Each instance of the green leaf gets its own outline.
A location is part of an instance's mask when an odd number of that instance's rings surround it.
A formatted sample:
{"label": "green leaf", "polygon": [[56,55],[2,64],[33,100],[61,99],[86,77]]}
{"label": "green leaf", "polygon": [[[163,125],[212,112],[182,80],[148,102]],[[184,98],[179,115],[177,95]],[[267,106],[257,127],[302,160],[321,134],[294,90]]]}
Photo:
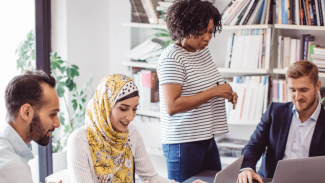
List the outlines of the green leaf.
{"label": "green leaf", "polygon": [[66,73],[66,67],[64,66],[60,68],[62,69],[60,70],[61,72],[62,75],[65,71]]}
{"label": "green leaf", "polygon": [[86,102],[86,99],[84,98],[81,99],[83,104],[84,103]]}
{"label": "green leaf", "polygon": [[76,90],[77,87],[75,81],[73,84],[73,90]]}
{"label": "green leaf", "polygon": [[65,119],[63,115],[65,114],[63,112],[59,112],[59,119],[61,124],[64,125],[65,125]]}
{"label": "green leaf", "polygon": [[65,83],[66,87],[70,88],[68,87],[74,82],[68,77]]}
{"label": "green leaf", "polygon": [[154,36],[159,37],[170,37],[169,33],[158,33],[154,34]]}
{"label": "green leaf", "polygon": [[82,106],[83,105],[79,104],[79,109],[82,110]]}
{"label": "green leaf", "polygon": [[78,106],[77,101],[75,98],[74,100],[72,100],[74,110],[76,110]]}
{"label": "green leaf", "polygon": [[83,92],[82,90],[80,93],[80,97],[83,93]]}
{"label": "green leaf", "polygon": [[77,97],[75,96],[77,95],[73,94],[74,97]]}
{"label": "green leaf", "polygon": [[56,78],[57,82],[61,80],[63,77],[64,76],[59,76]]}
{"label": "green leaf", "polygon": [[64,132],[66,133],[69,132],[70,127],[71,126],[67,125],[66,124]]}
{"label": "green leaf", "polygon": [[159,28],[154,28],[152,29],[164,32],[169,33],[169,31],[165,29]]}
{"label": "green leaf", "polygon": [[78,70],[74,69],[71,69],[74,76],[79,76],[79,74]]}
{"label": "green leaf", "polygon": [[61,86],[63,85],[57,85],[57,90],[56,88],[57,93],[60,98],[64,96],[65,91],[63,87]]}
{"label": "green leaf", "polygon": [[70,68],[68,68],[66,69],[67,75],[68,77],[72,77],[72,72]]}
{"label": "green leaf", "polygon": [[73,64],[72,66],[73,68],[78,70],[79,68],[79,67]]}

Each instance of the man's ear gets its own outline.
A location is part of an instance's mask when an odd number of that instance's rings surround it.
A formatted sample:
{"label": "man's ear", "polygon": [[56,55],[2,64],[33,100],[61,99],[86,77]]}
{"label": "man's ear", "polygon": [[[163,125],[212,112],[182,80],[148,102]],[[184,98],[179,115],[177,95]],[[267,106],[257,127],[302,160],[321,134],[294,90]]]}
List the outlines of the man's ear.
{"label": "man's ear", "polygon": [[34,115],[34,110],[32,106],[30,104],[26,103],[27,104],[23,104],[20,109],[19,113],[22,119],[26,121],[31,122],[32,119]]}

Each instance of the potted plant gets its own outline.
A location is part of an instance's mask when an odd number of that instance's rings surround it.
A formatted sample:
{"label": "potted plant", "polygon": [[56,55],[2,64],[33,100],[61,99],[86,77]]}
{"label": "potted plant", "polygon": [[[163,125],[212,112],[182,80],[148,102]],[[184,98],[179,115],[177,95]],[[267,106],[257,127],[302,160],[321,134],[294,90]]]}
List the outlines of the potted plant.
{"label": "potted plant", "polygon": [[[79,89],[74,79],[79,76],[79,67],[76,65],[62,60],[60,56],[55,52],[50,54],[51,74],[55,78],[57,83],[56,88],[57,93],[60,99],[60,105],[61,111],[59,114],[59,118],[61,125],[61,127],[53,133],[52,139],[53,155],[53,161],[54,165],[53,170],[55,172],[62,169],[62,168],[66,168],[66,164],[62,163],[66,161],[66,152],[62,150],[66,147],[67,141],[68,136],[76,129],[84,124],[85,111],[86,107],[86,101],[87,97],[86,92],[87,89],[91,83],[92,79],[91,74],[88,78],[87,82]],[[19,46],[16,51],[16,55],[18,55],[17,64],[17,69],[22,73],[27,70],[31,70],[36,68],[35,45],[35,38],[32,30],[27,35],[27,39],[21,42]],[[56,166],[56,161],[58,166],[64,166],[61,168]],[[55,160],[57,156],[60,160]]]}

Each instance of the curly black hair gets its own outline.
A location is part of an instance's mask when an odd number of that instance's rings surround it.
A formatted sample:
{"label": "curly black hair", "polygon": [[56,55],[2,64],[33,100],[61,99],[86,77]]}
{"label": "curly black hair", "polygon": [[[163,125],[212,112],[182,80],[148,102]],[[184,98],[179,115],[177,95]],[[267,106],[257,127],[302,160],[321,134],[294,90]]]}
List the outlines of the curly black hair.
{"label": "curly black hair", "polygon": [[199,35],[200,31],[207,29],[210,19],[213,19],[214,25],[214,36],[217,31],[219,32],[222,30],[221,19],[222,18],[217,8],[207,1],[195,0],[175,0],[168,10],[166,18],[168,30],[173,40],[181,42],[184,38],[190,38],[190,36],[194,36],[196,39]]}

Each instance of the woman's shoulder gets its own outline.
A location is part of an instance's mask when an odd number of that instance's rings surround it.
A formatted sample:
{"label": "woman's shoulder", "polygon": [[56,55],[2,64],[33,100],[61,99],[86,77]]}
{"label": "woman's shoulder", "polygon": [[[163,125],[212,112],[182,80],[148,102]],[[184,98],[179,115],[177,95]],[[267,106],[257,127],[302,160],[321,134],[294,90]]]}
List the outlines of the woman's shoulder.
{"label": "woman's shoulder", "polygon": [[68,139],[68,147],[69,145],[69,144],[73,143],[74,144],[82,142],[87,142],[88,145],[87,129],[87,127],[85,126],[83,126],[77,129],[73,132],[70,135]]}
{"label": "woman's shoulder", "polygon": [[159,61],[163,61],[167,59],[171,59],[178,60],[184,56],[186,51],[182,48],[179,46],[175,44],[170,44],[163,52],[160,57]]}

